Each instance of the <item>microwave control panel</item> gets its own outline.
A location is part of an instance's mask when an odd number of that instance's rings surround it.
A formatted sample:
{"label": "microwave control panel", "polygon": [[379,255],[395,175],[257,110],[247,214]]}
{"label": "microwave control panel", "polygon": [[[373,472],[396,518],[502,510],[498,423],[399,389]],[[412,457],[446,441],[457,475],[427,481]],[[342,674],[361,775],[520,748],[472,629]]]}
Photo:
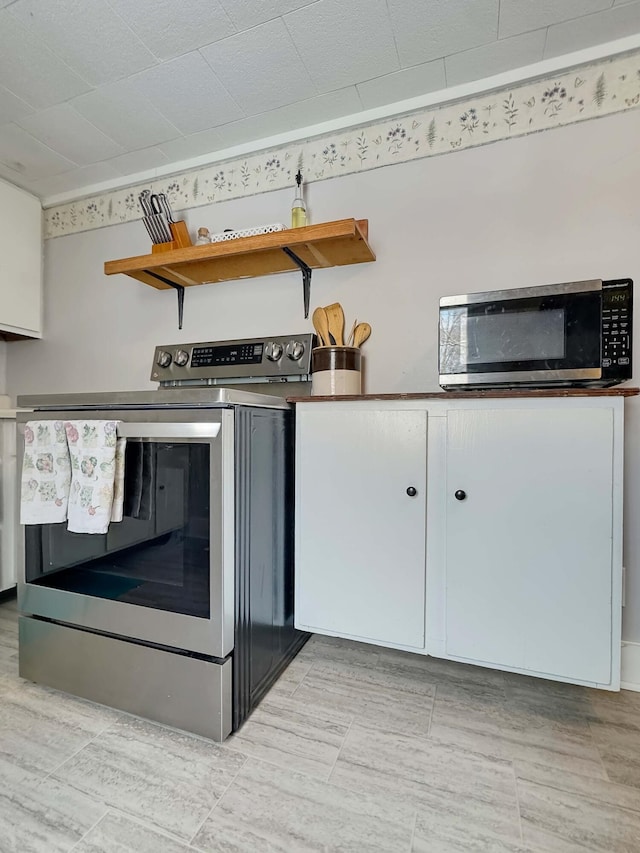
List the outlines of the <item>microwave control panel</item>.
{"label": "microwave control panel", "polygon": [[632,348],[631,344],[632,326],[632,283],[630,279],[603,282],[602,325],[602,358],[603,378],[609,374],[614,375],[620,381],[631,377],[632,372],[631,367]]}

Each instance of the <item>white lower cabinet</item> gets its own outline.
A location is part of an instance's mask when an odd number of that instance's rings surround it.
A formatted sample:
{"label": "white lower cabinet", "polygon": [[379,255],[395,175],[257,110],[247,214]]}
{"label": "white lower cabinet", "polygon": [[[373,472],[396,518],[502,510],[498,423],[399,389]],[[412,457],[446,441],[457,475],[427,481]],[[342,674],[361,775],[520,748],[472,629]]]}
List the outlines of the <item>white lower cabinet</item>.
{"label": "white lower cabinet", "polygon": [[531,410],[456,410],[447,412],[446,567],[446,654],[452,656],[571,679],[608,684],[611,680],[612,594],[611,548],[613,533],[613,414],[611,409],[564,409],[553,407]]}
{"label": "white lower cabinet", "polygon": [[453,400],[443,395],[410,403],[406,401],[309,402],[297,405],[296,542],[296,627],[542,677],[619,689],[622,558],[622,493],[623,397],[617,396]]}
{"label": "white lower cabinet", "polygon": [[297,407],[296,603],[296,628],[409,648],[424,649],[425,629],[425,522],[427,411],[404,411],[319,403]]}

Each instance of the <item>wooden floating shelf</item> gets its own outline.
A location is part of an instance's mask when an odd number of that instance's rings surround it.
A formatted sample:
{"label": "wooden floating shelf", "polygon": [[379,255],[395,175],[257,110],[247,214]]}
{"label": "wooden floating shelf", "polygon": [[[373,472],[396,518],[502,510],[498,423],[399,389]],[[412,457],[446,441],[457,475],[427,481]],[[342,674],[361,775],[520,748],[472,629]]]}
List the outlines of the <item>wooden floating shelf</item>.
{"label": "wooden floating shelf", "polygon": [[311,272],[315,269],[375,261],[375,255],[368,243],[368,220],[343,219],[337,221],[208,244],[175,249],[124,259],[104,262],[105,275],[125,274],[157,289],[174,289],[178,290],[179,328],[182,328],[182,307],[185,287],[294,271],[302,272],[305,319],[309,312]]}
{"label": "wooden floating shelf", "polygon": [[158,289],[169,289],[171,284],[154,277],[154,273],[175,284],[186,287],[217,282],[300,270],[300,266],[283,251],[287,247],[311,269],[326,268],[375,261],[375,256],[368,243],[368,220],[345,219],[338,221],[209,244],[105,262],[104,271],[106,275],[125,274]]}

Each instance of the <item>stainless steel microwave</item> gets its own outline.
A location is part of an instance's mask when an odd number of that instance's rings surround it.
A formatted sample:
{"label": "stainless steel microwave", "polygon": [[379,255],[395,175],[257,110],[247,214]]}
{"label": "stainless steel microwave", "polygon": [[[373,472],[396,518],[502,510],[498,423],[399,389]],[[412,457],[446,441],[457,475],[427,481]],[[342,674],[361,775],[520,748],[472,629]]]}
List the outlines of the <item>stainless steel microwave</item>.
{"label": "stainless steel microwave", "polygon": [[596,280],[495,291],[445,297],[440,300],[439,323],[439,383],[447,391],[474,388],[544,387],[548,386],[605,387],[630,379],[632,374],[632,319],[633,283],[631,279]]}

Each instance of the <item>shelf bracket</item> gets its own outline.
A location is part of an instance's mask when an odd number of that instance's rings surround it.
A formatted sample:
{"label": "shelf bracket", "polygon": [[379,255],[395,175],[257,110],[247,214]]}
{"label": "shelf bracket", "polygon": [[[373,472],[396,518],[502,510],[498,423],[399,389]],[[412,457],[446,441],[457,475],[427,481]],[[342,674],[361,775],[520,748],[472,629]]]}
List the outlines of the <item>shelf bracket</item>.
{"label": "shelf bracket", "polygon": [[146,274],[166,284],[176,290],[178,302],[178,327],[181,331],[183,324],[184,300],[184,293],[185,289],[183,285],[178,284],[156,273],[149,270],[145,270]]}
{"label": "shelf bracket", "polygon": [[303,293],[304,315],[305,319],[309,317],[310,295],[310,287],[311,283],[312,269],[288,247],[282,247],[283,252],[298,266],[302,273]]}

